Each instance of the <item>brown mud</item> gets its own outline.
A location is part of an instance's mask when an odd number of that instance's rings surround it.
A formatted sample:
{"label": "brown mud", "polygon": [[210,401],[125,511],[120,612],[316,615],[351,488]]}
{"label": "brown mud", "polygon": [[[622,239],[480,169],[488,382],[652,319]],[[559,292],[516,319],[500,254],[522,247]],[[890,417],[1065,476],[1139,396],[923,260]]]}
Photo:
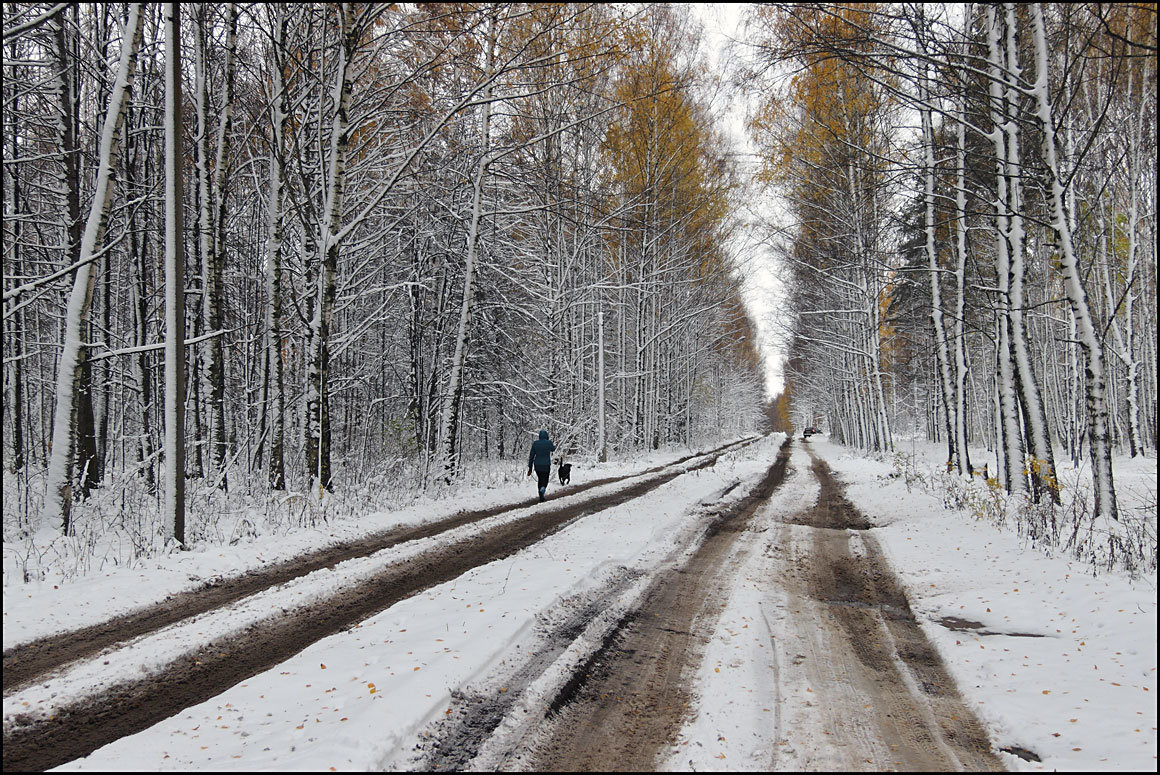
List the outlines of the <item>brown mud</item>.
{"label": "brown mud", "polygon": [[[780,524],[759,537],[751,528],[755,513],[783,481],[791,449],[788,441],[761,482],[735,506],[713,512],[697,549],[681,565],[650,580],[639,605],[608,630],[601,645],[547,698],[543,714],[527,721],[528,734],[500,752],[499,769],[590,771],[652,770],[688,720],[690,681],[743,559],[758,550],[776,559],[767,577],[783,615],[769,626],[779,658],[775,684],[809,690],[775,714],[779,742],[769,753],[769,769],[818,770],[1002,770],[1002,765],[982,725],[960,695],[943,662],[916,622],[905,594],[874,537],[871,523],[850,504],[825,462],[812,455],[811,470],[821,486],[817,505],[776,519]],[[524,520],[499,526],[469,540],[435,547],[415,559],[386,569],[360,587],[260,624],[243,635],[217,641],[169,666],[163,673],[60,710],[52,720],[29,718],[4,730],[4,770],[42,770],[76,759],[111,741],[143,729],[283,661],[320,638],[354,625],[404,598],[531,545],[584,516],[637,497],[684,473],[672,471],[583,503],[545,509]],[[626,570],[613,584],[553,625],[544,649],[529,655],[501,691],[457,691],[455,712],[427,737],[417,765],[430,770],[466,770],[506,717],[519,711],[515,699],[639,577]],[[723,447],[689,470],[714,464]],[[945,621],[942,626],[971,627],[975,622]]]}
{"label": "brown mud", "polygon": [[[519,707],[515,697],[547,663],[529,663],[501,694],[462,696],[452,719],[435,726],[415,767],[426,770],[459,770],[477,767],[542,771],[654,771],[688,721],[690,683],[742,561],[756,551],[779,557],[766,581],[784,594],[784,618],[769,628],[780,656],[774,684],[806,690],[812,699],[771,717],[779,741],[766,759],[771,770],[860,770],[975,771],[1004,769],[982,725],[962,699],[944,664],[917,624],[905,594],[872,535],[871,522],[850,503],[825,462],[813,456],[810,468],[820,485],[819,501],[811,508],[776,517],[779,524],[762,539],[750,528],[753,516],[784,479],[789,452],[788,442],[761,484],[734,508],[716,515],[696,552],[680,567],[661,574],[649,584],[640,604],[608,631],[602,644],[565,680],[539,716],[523,723],[526,730],[480,761],[473,758],[506,714]],[[574,620],[559,639],[557,651],[580,631]]]}
{"label": "brown mud", "polygon": [[900,582],[891,570],[865,518],[847,501],[825,462],[812,455],[812,469],[822,488],[817,506],[785,520],[778,541],[784,561],[778,575],[788,596],[787,621],[774,632],[786,657],[778,680],[808,686],[813,697],[799,713],[799,721],[808,718],[825,729],[823,736],[796,736],[792,718],[780,734],[788,761],[775,762],[778,768],[858,770],[975,771],[1004,769],[981,723],[960,695],[943,661],[916,621]]}
{"label": "brown mud", "polygon": [[[528,504],[513,504],[460,512],[446,519],[418,526],[404,526],[329,547],[232,578],[207,582],[199,588],[170,596],[162,602],[93,626],[45,637],[3,651],[2,689],[5,696],[51,670],[98,653],[107,648],[150,633],[180,621],[218,608],[321,569],[331,567],[348,560],[368,556],[384,549],[411,541],[424,539]],[[657,473],[669,467],[679,465],[701,454],[720,454],[733,446],[751,441],[747,439],[704,453],[699,453],[632,475],[605,478],[569,487],[564,493],[571,495],[604,485]]]}
{"label": "brown mud", "polygon": [[[697,455],[634,476],[645,478],[617,492],[555,507],[550,502],[527,518],[497,526],[481,535],[434,547],[411,560],[384,569],[380,574],[340,593],[250,627],[246,632],[216,641],[173,662],[157,674],[136,682],[113,686],[98,695],[59,709],[52,718],[17,717],[4,727],[2,768],[6,771],[45,770],[79,758],[115,740],[140,731],[284,661],[315,642],[377,614],[397,602],[456,577],[473,568],[509,556],[566,527],[571,522],[634,499],[686,473],[714,465],[722,453],[754,440],[749,438],[703,454],[706,459],[691,466],[679,466]],[[395,531],[372,540],[348,544],[327,563],[315,554],[282,570],[321,567],[424,535],[436,534],[459,524],[479,520],[519,506],[507,506],[464,514],[431,526]],[[166,608],[180,606],[174,601],[152,608],[153,618],[141,615],[141,632],[153,632],[159,620],[176,621],[208,609],[191,594],[181,602],[188,608],[167,614]],[[76,652],[89,656],[101,648],[81,638]],[[99,636],[121,642],[128,636],[121,630]],[[9,654],[5,654],[4,674],[7,683]],[[234,587],[230,601],[242,596]],[[587,484],[585,489],[617,479]],[[260,589],[273,585],[259,581]],[[255,574],[268,581],[269,575]]]}
{"label": "brown mud", "polygon": [[[645,591],[642,604],[607,635],[602,645],[572,675],[549,702],[544,726],[535,739],[510,751],[498,769],[518,768],[539,771],[637,771],[654,769],[656,753],[673,742],[685,718],[690,698],[686,683],[686,667],[699,659],[723,598],[731,588],[732,557],[754,514],[784,480],[790,449],[788,440],[760,483],[740,502],[713,516],[697,549],[682,566],[659,575]],[[442,769],[442,761],[434,760],[430,769]]]}

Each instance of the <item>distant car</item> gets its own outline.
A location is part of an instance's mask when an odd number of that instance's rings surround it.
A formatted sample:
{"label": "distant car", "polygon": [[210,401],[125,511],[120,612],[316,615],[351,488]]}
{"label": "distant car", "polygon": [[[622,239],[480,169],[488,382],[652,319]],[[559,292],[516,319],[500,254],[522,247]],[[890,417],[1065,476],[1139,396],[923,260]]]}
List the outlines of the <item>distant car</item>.
{"label": "distant car", "polygon": [[811,426],[804,429],[803,434],[803,438],[808,439],[811,435],[820,433],[819,429]]}

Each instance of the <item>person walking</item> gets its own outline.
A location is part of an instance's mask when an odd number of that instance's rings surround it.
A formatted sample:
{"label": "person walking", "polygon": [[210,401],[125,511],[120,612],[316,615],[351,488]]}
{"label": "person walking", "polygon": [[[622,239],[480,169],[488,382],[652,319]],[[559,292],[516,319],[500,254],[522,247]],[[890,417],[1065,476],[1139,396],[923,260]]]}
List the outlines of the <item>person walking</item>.
{"label": "person walking", "polygon": [[540,430],[538,439],[532,444],[528,460],[528,475],[530,477],[534,468],[538,478],[539,501],[544,502],[551,469],[551,453],[556,449],[554,444],[549,438],[547,430]]}

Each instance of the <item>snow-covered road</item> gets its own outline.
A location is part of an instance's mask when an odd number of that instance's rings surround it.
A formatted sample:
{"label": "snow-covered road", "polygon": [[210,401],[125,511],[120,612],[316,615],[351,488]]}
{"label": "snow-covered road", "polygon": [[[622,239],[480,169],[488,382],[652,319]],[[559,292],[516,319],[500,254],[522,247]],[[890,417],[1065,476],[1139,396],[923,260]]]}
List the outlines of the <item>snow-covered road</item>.
{"label": "snow-covered road", "polygon": [[[61,769],[128,770],[402,769],[419,762],[417,745],[453,707],[460,692],[503,692],[505,680],[542,644],[545,631],[596,601],[607,601],[607,620],[632,607],[654,572],[695,543],[708,503],[736,502],[771,465],[782,438],[775,436],[723,457],[713,467],[679,477],[632,501],[588,516],[514,555],[484,565],[405,600],[198,705],[66,765]],[[944,509],[939,502],[886,477],[887,465],[846,455],[843,449],[814,436],[808,447],[827,460],[847,486],[847,496],[872,521],[874,539],[905,585],[912,610],[997,747],[1036,753],[1039,763],[1001,752],[1002,763],[1010,769],[1154,769],[1156,765],[1156,579],[1131,582],[1110,573],[1093,579],[1064,559],[1043,557],[1011,534]],[[797,441],[786,481],[759,513],[731,565],[734,575],[699,661],[688,673],[692,705],[676,743],[657,760],[658,769],[720,770],[817,767],[836,761],[825,715],[808,710],[812,687],[794,678],[776,635],[783,631],[788,593],[775,583],[782,552],[775,522],[816,502],[818,489],[803,442]],[[229,610],[177,626],[136,645],[158,666],[210,627],[246,626],[245,617],[354,582],[382,557],[321,572]],[[71,607],[54,602],[72,590],[18,586],[4,589],[5,647],[51,630],[101,618],[102,578],[91,577]],[[112,655],[93,660],[84,679],[39,683],[5,698],[5,735],[17,714],[47,709],[83,691],[140,673],[140,661]],[[571,651],[561,653],[522,700],[530,704],[595,646],[581,638]],[[172,585],[181,571],[162,564],[154,574],[140,571],[141,584]],[[107,612],[125,608],[114,600],[122,574],[105,586]],[[949,629],[948,621],[978,622],[976,630]],[[53,611],[52,626],[39,624],[37,609]]]}

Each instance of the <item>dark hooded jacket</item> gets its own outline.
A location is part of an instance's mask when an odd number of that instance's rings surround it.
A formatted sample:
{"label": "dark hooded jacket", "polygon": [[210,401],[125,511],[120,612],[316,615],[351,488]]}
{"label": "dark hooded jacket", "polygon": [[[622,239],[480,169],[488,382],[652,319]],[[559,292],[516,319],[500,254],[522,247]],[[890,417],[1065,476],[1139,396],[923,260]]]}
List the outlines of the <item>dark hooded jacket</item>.
{"label": "dark hooded jacket", "polygon": [[549,439],[547,430],[541,430],[537,441],[533,442],[529,456],[529,469],[534,468],[538,471],[550,471],[551,467],[551,453],[556,449],[554,443]]}

